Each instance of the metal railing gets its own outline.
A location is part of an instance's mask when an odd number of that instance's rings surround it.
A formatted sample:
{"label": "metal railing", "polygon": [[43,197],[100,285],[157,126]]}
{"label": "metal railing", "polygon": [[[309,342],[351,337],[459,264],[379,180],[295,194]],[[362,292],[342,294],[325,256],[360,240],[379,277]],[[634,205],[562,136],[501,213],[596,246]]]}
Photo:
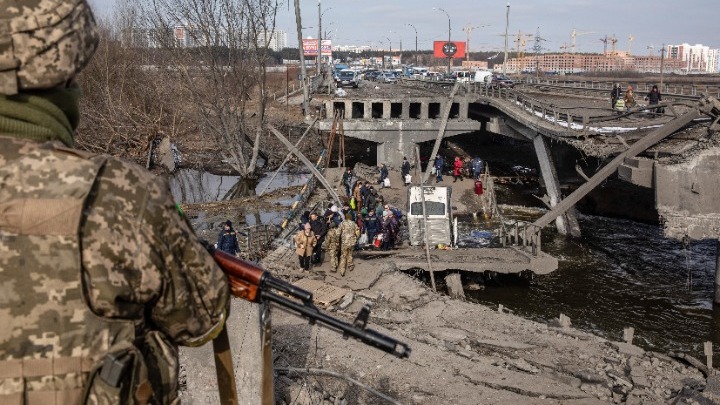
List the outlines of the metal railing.
{"label": "metal railing", "polygon": [[[502,88],[495,86],[488,86],[483,83],[464,83],[465,94],[472,94],[506,101],[511,106],[519,108],[529,115],[540,118],[547,122],[564,130],[576,131],[578,135],[586,135],[591,126],[598,122],[617,119],[622,116],[611,114],[612,109],[601,107],[560,107],[537,99],[516,89]],[[624,116],[640,113],[646,114],[647,106],[637,106],[629,110]],[[687,105],[687,102],[677,101],[673,103],[664,102],[653,107],[669,107],[675,104]],[[602,111],[601,115],[589,114],[594,110]]]}
{"label": "metal railing", "polygon": [[270,245],[280,232],[280,227],[271,224],[269,225],[256,225],[236,229],[239,236],[238,240],[240,247],[241,256],[250,260],[256,261],[263,257]]}
{"label": "metal railing", "polygon": [[510,223],[508,228],[503,220],[502,225],[499,230],[499,236],[502,246],[502,247],[513,246],[522,246],[525,250],[530,249],[530,251],[533,256],[537,256],[542,250],[541,237],[542,239],[542,228],[526,221],[517,220]]}
{"label": "metal railing", "polygon": [[[518,82],[527,85],[548,87],[554,90],[566,91],[570,93],[577,94],[595,95],[599,94],[607,98],[609,97],[609,93],[612,89],[613,84],[621,81],[572,81],[551,79],[527,78]],[[716,97],[720,97],[720,85],[714,84],[687,84],[665,83],[659,90],[663,97],[669,100],[698,100],[702,94]],[[642,83],[631,80],[629,82],[633,87],[636,94],[642,95],[650,91],[653,85],[658,85],[655,83]],[[629,80],[622,80],[624,84]]]}

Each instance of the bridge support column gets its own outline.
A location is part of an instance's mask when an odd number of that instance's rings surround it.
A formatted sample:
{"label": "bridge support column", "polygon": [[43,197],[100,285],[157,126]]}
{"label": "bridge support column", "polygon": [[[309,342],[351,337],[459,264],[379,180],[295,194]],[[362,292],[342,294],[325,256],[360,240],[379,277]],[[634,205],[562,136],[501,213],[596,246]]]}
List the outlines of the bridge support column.
{"label": "bridge support column", "polygon": [[461,120],[467,120],[469,115],[469,106],[468,102],[462,100],[459,104],[459,114],[458,118]]}
{"label": "bridge support column", "polygon": [[377,149],[377,160],[378,164],[383,163],[392,168],[399,169],[402,163],[403,157],[407,157],[410,162],[414,162],[414,152],[416,144],[411,141],[403,142],[401,139],[400,141],[386,142],[378,144]]}
{"label": "bridge support column", "polygon": [[[550,151],[544,138],[542,135],[536,135],[533,141],[535,151],[538,159],[541,172],[550,201],[550,206],[554,208],[562,199],[558,177]],[[560,234],[567,235],[569,234],[575,237],[580,237],[580,231],[579,224],[576,217],[574,207],[556,218],[556,225]]]}
{"label": "bridge support column", "polygon": [[387,120],[391,118],[391,102],[389,101],[384,101],[382,102],[383,106],[383,117],[381,117],[385,120]]}
{"label": "bridge support column", "polygon": [[714,304],[720,304],[720,239],[716,243],[716,267],[715,271],[714,292]]}

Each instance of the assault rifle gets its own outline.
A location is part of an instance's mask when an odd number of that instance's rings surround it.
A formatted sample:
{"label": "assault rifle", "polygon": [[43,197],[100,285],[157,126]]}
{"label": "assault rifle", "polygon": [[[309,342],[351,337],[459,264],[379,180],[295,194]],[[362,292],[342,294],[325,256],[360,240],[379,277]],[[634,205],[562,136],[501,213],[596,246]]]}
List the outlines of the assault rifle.
{"label": "assault rifle", "polygon": [[[294,313],[306,319],[312,324],[318,324],[341,333],[345,339],[350,337],[400,358],[405,358],[409,356],[411,350],[408,345],[366,327],[370,312],[370,308],[367,304],[360,311],[352,324],[323,313],[313,304],[313,297],[312,293],[272,276],[269,272],[260,267],[214,248],[211,244],[204,242],[205,247],[228,278],[231,291],[234,296],[253,302],[270,302],[289,312]],[[278,293],[282,293],[294,299],[287,298]]]}

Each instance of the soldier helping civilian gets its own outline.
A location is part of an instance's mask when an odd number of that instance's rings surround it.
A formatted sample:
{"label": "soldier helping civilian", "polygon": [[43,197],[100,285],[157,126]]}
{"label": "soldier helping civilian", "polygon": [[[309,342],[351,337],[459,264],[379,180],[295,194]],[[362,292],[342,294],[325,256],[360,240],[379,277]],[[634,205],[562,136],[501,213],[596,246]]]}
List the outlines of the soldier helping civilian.
{"label": "soldier helping civilian", "polygon": [[112,157],[92,155],[71,149],[79,116],[78,105],[79,89],[73,80],[94,54],[98,39],[92,12],[84,0],[1,0],[0,11],[2,44],[0,54],[0,207],[6,215],[0,216],[0,283],[4,288],[0,305],[0,320],[5,331],[0,338],[0,404],[178,403],[178,345],[198,346],[214,338],[222,330],[229,301],[228,281],[179,214],[166,185],[141,168]]}

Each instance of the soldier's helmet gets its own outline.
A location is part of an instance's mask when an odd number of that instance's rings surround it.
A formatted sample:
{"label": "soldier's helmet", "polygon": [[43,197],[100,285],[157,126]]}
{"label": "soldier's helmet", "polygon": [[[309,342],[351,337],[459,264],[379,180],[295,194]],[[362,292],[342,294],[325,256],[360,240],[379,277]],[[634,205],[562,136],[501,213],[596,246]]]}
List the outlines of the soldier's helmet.
{"label": "soldier's helmet", "polygon": [[52,88],[65,83],[77,74],[90,60],[97,46],[98,38],[95,20],[89,5],[83,0],[0,0],[0,94],[13,95],[21,91]]}

